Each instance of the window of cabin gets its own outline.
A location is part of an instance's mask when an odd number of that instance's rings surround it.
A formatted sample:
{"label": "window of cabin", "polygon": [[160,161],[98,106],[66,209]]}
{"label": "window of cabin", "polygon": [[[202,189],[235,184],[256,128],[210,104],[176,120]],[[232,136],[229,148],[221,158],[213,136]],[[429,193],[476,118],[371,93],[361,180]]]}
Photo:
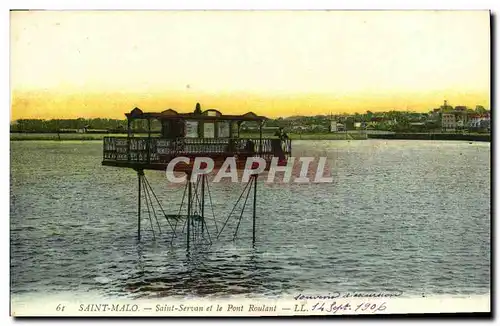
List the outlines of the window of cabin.
{"label": "window of cabin", "polygon": [[197,138],[199,137],[198,132],[198,121],[192,121],[188,120],[186,121],[185,122],[186,128],[186,132],[185,137],[188,138]]}
{"label": "window of cabin", "polygon": [[234,138],[238,138],[239,136],[239,129],[238,122],[234,121],[231,124],[231,137]]}
{"label": "window of cabin", "polygon": [[228,121],[220,121],[222,122],[218,122],[218,138],[229,138],[230,136],[230,125]]}
{"label": "window of cabin", "polygon": [[205,122],[203,125],[203,134],[204,138],[215,138],[215,124],[212,122]]}
{"label": "window of cabin", "polygon": [[164,138],[171,138],[171,134],[172,130],[171,125],[171,121],[169,120],[165,120],[161,121],[161,136]]}

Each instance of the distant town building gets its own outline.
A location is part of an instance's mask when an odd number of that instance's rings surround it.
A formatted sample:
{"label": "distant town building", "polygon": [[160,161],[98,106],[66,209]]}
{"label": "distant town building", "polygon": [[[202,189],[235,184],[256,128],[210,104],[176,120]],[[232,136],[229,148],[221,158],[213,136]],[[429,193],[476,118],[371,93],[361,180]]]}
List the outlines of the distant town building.
{"label": "distant town building", "polygon": [[330,121],[330,132],[337,132],[338,130],[337,125],[337,121]]}
{"label": "distant town building", "polygon": [[346,129],[345,124],[341,123],[334,119],[330,121],[329,131],[332,132],[338,132],[345,131]]}
{"label": "distant town building", "polygon": [[491,121],[490,119],[490,115],[491,114],[488,113],[484,114],[475,114],[471,115],[468,124],[469,129],[476,130],[490,130]]}
{"label": "distant town building", "polygon": [[[484,131],[490,130],[490,117],[489,113],[483,113],[471,112],[471,110],[468,110],[466,106],[457,106],[454,108],[445,105],[442,106],[440,111],[441,117],[441,126],[443,131],[469,130]],[[435,109],[433,113],[437,112]]]}
{"label": "distant town building", "polygon": [[441,121],[442,129],[445,131],[455,131],[457,124],[456,116],[454,112],[443,112],[442,114]]}
{"label": "distant town building", "polygon": [[466,129],[468,124],[469,118],[467,111],[465,107],[462,107],[465,109],[461,110],[457,109],[458,107],[457,107],[455,113],[455,117],[457,122],[457,129]]}

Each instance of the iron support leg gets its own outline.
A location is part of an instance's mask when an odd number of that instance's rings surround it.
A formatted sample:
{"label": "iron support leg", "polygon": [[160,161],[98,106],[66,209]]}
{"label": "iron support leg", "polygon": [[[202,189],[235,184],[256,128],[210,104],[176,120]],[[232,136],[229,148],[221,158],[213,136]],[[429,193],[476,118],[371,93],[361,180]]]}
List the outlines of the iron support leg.
{"label": "iron support leg", "polygon": [[204,234],[204,224],[205,226],[204,219],[204,215],[205,197],[204,199],[205,193],[205,181],[206,175],[204,174],[202,175],[201,176],[202,180],[201,195],[201,231],[202,237]]}
{"label": "iron support leg", "polygon": [[190,175],[189,174],[187,179],[188,185],[188,200],[187,219],[187,248],[188,252],[190,248],[190,228],[191,220],[192,192],[192,184],[190,179]]}
{"label": "iron support leg", "polygon": [[253,245],[255,244],[255,240],[256,240],[255,236],[256,230],[256,208],[257,190],[257,175],[258,177],[257,173],[254,177],[253,175],[254,181],[254,187],[253,206],[253,227],[252,232],[253,238],[252,236],[253,241]]}
{"label": "iron support leg", "polygon": [[138,178],[138,226],[137,233],[138,241],[142,240],[141,239],[141,190],[142,178],[144,174],[143,170],[137,170]]}

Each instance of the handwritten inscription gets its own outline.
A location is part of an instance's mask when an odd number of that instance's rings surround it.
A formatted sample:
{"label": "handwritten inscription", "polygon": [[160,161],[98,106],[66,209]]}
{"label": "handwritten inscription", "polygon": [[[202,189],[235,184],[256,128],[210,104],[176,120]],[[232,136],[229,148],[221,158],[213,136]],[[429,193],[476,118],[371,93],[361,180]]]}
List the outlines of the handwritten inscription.
{"label": "handwritten inscription", "polygon": [[326,294],[314,295],[309,295],[301,293],[293,297],[296,300],[328,300],[342,298],[385,298],[398,297],[402,295],[402,291],[397,291],[395,292],[334,292]]}
{"label": "handwritten inscription", "polygon": [[345,312],[355,312],[353,313],[370,312],[374,313],[377,312],[381,312],[387,309],[386,302],[377,303],[373,302],[364,302],[353,305],[349,302],[336,302],[328,303],[323,301],[321,302],[317,302],[311,306],[311,311],[318,311],[330,313]]}
{"label": "handwritten inscription", "polygon": [[301,302],[294,305],[294,312],[298,313],[307,314],[311,313],[336,314],[336,313],[349,314],[380,313],[387,309],[388,300],[392,298],[401,296],[403,294],[401,291],[389,292],[355,292],[331,292],[324,294],[308,294],[300,293],[292,297],[297,301]]}

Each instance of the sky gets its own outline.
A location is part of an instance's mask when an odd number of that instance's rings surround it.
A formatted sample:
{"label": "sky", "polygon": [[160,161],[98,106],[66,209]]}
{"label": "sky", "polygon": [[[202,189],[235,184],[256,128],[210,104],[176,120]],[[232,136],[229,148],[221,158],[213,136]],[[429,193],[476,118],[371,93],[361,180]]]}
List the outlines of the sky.
{"label": "sky", "polygon": [[10,16],[11,44],[10,72],[11,86],[11,121],[23,118],[124,118],[124,113],[138,107],[147,112],[159,112],[169,108],[184,112],[193,111],[197,101],[203,109],[216,108],[226,114],[241,114],[251,111],[268,117],[397,110],[425,112],[440,106],[446,99],[450,105],[484,106],[489,108],[490,88],[490,19],[488,11],[13,11]]}

